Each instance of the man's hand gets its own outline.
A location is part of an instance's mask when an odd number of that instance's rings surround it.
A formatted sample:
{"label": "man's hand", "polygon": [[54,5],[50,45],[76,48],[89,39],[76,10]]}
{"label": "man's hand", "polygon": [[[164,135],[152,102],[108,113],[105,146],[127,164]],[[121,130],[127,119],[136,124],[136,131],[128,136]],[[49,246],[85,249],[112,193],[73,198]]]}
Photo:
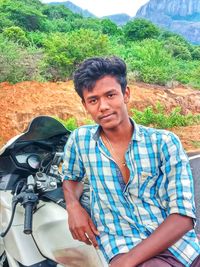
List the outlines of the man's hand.
{"label": "man's hand", "polygon": [[76,205],[67,205],[68,217],[68,222],[70,231],[74,239],[78,240],[90,245],[92,244],[95,248],[98,248],[98,246],[95,235],[99,235],[99,233],[86,210],[78,203],[74,204]]}

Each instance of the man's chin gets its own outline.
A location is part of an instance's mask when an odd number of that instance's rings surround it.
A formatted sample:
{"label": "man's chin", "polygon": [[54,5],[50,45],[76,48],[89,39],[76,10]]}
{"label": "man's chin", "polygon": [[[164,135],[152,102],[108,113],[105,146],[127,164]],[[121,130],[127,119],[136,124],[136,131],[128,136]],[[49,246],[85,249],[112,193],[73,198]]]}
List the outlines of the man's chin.
{"label": "man's chin", "polygon": [[115,122],[110,121],[112,122],[101,123],[100,125],[103,129],[108,130],[115,130],[113,129],[117,128],[118,124]]}

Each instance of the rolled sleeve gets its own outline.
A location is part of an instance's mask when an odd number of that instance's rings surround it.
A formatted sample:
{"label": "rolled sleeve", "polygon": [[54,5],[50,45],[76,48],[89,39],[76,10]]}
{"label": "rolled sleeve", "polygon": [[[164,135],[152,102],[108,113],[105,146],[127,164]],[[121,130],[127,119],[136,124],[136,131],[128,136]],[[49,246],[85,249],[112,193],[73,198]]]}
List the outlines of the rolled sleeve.
{"label": "rolled sleeve", "polygon": [[79,154],[79,151],[77,146],[77,142],[75,141],[76,135],[76,130],[73,132],[72,132],[65,146],[64,151],[63,163],[62,168],[62,172],[64,180],[70,180],[77,181],[81,181],[85,175],[85,171],[84,168],[83,163]]}
{"label": "rolled sleeve", "polygon": [[195,212],[194,191],[194,187],[192,173],[190,167],[188,158],[184,150],[178,137],[170,132],[165,140],[165,142],[162,148],[163,154],[163,159],[162,171],[166,176],[166,180],[167,204],[167,214],[177,213],[183,215],[196,219]]}

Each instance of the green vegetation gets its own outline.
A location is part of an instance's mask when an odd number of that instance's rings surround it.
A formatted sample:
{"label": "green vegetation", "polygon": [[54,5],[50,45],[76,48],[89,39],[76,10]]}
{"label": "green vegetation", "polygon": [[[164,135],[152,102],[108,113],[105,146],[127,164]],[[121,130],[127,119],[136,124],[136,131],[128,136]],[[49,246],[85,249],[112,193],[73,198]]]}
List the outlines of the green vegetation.
{"label": "green vegetation", "polygon": [[72,131],[78,127],[78,124],[76,119],[72,117],[66,120],[63,120],[59,118],[55,118],[58,120],[65,126],[67,130]]}
{"label": "green vegetation", "polygon": [[[200,115],[196,115],[190,114],[185,115],[181,114],[181,107],[177,107],[173,109],[170,113],[166,111],[164,106],[158,102],[155,108],[151,106],[146,107],[143,111],[140,111],[136,109],[131,110],[132,114],[132,118],[136,121],[136,123],[160,129],[169,129],[175,127],[181,127],[186,126],[195,125],[200,123]],[[72,117],[66,120],[57,119],[67,128],[67,129],[71,131],[75,129],[79,126],[77,120]],[[96,123],[92,120],[88,119],[84,121],[84,124],[92,124]],[[194,145],[199,146],[200,142],[195,141]]]}
{"label": "green vegetation", "polygon": [[71,78],[73,72],[79,63],[86,58],[93,56],[101,56],[116,55],[125,59],[128,65],[128,73],[130,80],[163,85],[179,82],[196,88],[200,88],[200,46],[195,46],[189,43],[182,37],[176,34],[160,29],[149,21],[142,19],[129,20],[126,25],[118,27],[108,19],[88,18],[83,18],[81,15],[72,13],[69,9],[61,5],[54,6],[41,3],[39,0],[20,0],[16,1],[8,0],[0,0],[0,74],[1,72],[0,81],[8,81],[13,83],[25,80],[54,80],[52,81],[65,80]]}
{"label": "green vegetation", "polygon": [[158,37],[160,32],[159,28],[150,22],[144,19],[134,19],[136,20],[129,21],[124,27],[124,32],[125,38],[131,41],[140,41],[145,39],[149,39]]}
{"label": "green vegetation", "polygon": [[133,112],[132,118],[138,123],[147,126],[151,126],[156,128],[165,129],[175,127],[187,126],[192,125],[199,124],[200,122],[200,115],[195,115],[191,114],[183,115],[181,113],[181,107],[177,107],[175,108],[169,113],[166,112],[164,106],[159,103],[157,103],[155,109],[154,108],[150,106],[144,109],[144,111],[139,111],[135,109],[130,110]]}
{"label": "green vegetation", "polygon": [[200,141],[192,140],[191,141],[192,145],[196,148],[198,148],[196,149],[200,148]]}

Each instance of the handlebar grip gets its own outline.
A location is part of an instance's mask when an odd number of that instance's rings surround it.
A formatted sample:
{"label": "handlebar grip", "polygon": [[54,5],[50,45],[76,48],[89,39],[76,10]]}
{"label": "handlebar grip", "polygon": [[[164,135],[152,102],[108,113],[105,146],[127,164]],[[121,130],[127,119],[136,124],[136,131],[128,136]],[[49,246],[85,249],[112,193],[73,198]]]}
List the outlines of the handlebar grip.
{"label": "handlebar grip", "polygon": [[25,211],[24,226],[24,233],[27,234],[31,234],[32,232],[32,222],[33,210],[34,204],[30,202],[28,203],[26,203],[25,207]]}

